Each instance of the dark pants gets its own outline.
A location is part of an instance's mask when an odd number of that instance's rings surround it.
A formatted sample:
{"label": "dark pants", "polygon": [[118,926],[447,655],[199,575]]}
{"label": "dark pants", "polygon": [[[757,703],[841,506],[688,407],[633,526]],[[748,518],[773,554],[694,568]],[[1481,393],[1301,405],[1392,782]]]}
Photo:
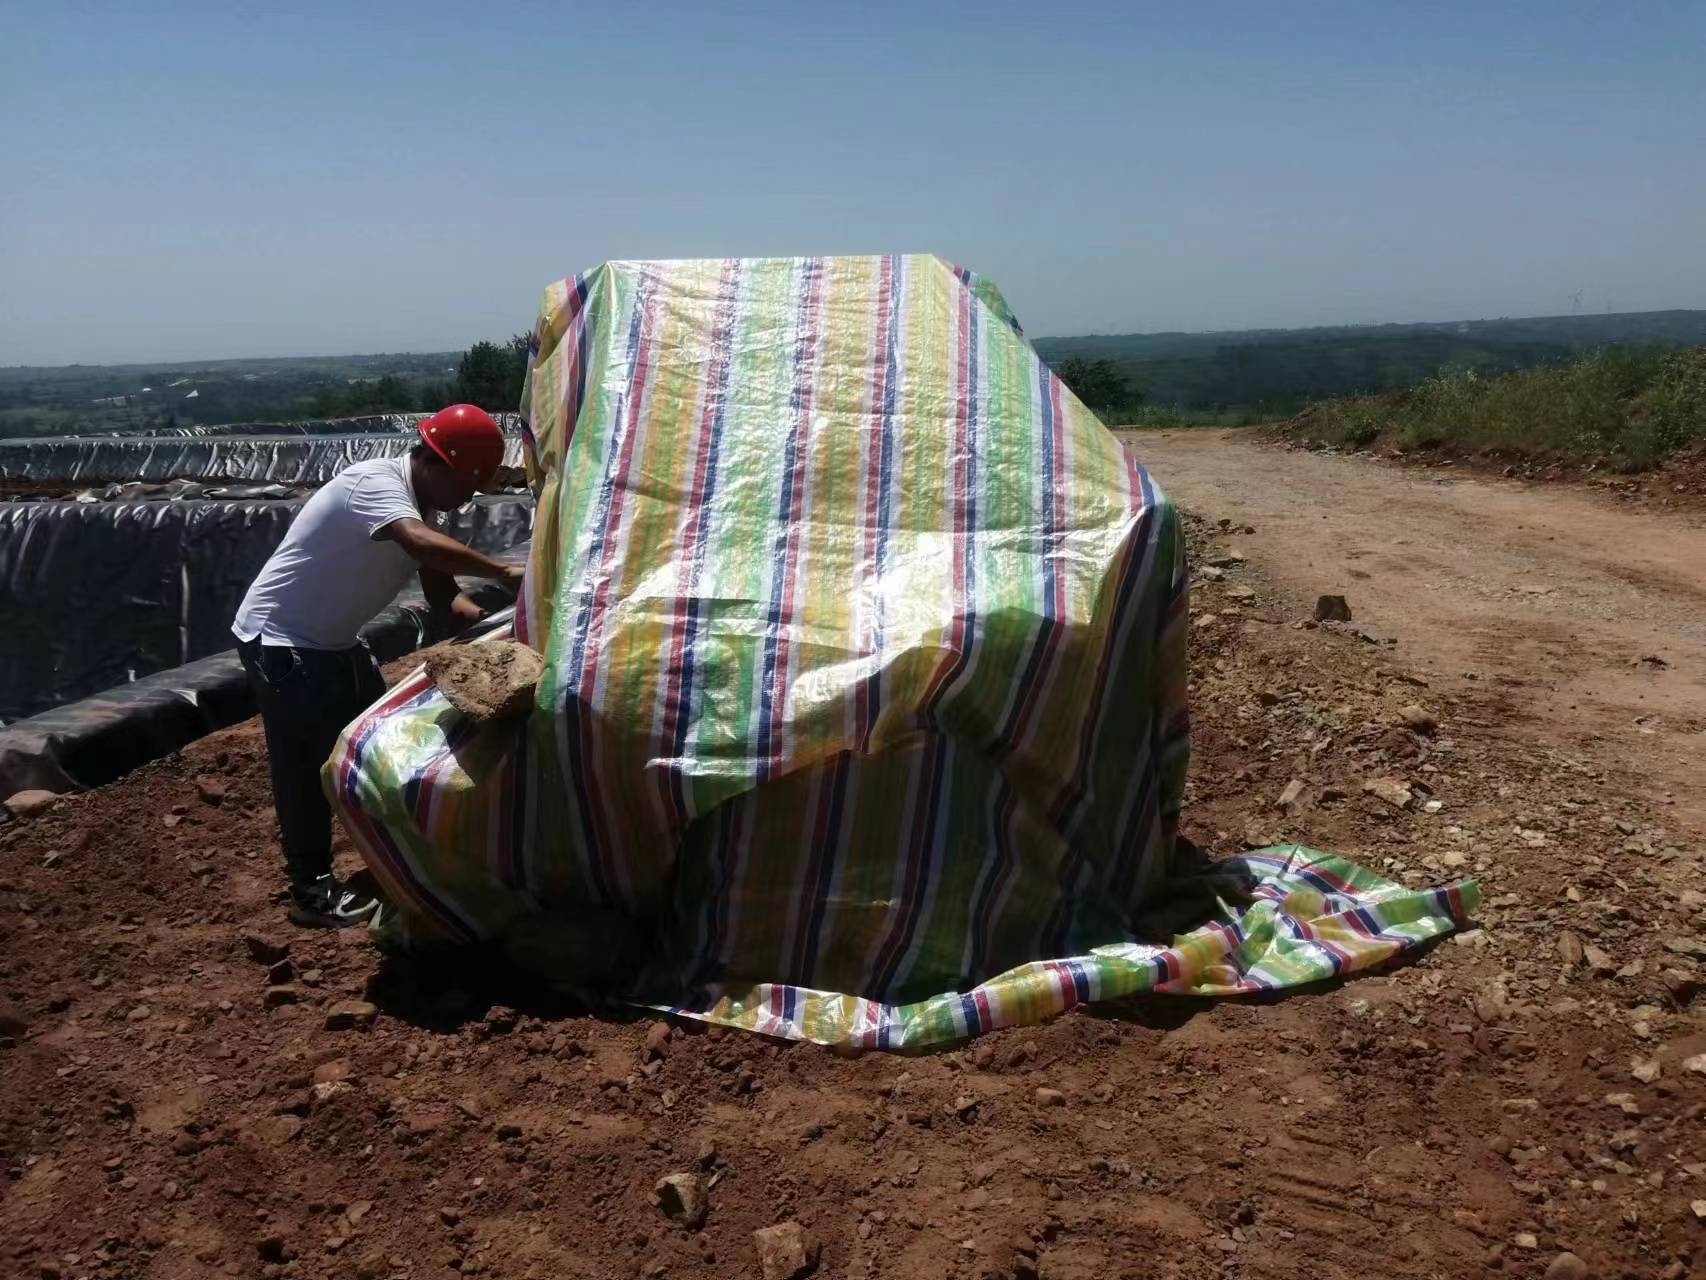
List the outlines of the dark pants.
{"label": "dark pants", "polygon": [[386,690],[374,655],[365,645],[334,651],[288,648],[251,641],[239,644],[238,652],[254,690],[264,726],[275,805],[288,874],[293,887],[305,887],[331,871],[331,811],[319,776],[343,729]]}

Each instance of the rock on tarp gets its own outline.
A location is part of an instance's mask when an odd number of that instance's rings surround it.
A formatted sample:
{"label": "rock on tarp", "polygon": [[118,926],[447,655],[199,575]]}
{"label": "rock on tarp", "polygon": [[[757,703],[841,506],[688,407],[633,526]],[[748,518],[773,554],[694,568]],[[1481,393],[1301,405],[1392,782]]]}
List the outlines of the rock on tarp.
{"label": "rock on tarp", "polygon": [[[546,658],[532,714],[519,723],[475,728],[417,674],[350,725],[325,771],[328,791],[396,908],[381,927],[393,943],[526,939],[535,964],[554,932],[566,939],[556,980],[578,983],[580,920],[628,917],[644,941],[622,981],[630,998],[728,1024],[826,1042],[908,1047],[1043,1017],[1084,1000],[1144,989],[1241,990],[1308,980],[1366,964],[1453,927],[1464,893],[1412,894],[1329,858],[1253,860],[1266,896],[1237,924],[1214,926],[1168,950],[1134,943],[1129,921],[1152,895],[1174,833],[1187,760],[1184,553],[1175,509],[1151,478],[1039,359],[991,285],[932,256],[607,263],[546,291],[523,409],[539,510],[516,634]],[[1287,912],[1303,907],[1325,944],[1304,938]]]}

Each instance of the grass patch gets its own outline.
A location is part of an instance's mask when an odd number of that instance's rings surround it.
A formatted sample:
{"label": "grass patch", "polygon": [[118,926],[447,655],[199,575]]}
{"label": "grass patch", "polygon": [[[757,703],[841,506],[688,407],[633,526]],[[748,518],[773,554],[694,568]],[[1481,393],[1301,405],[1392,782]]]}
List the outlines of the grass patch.
{"label": "grass patch", "polygon": [[1378,396],[1334,399],[1315,403],[1287,424],[1286,431],[1298,439],[1345,448],[1363,448],[1381,441],[1405,450],[1450,449],[1521,457],[1605,461],[1627,472],[1652,468],[1674,451],[1706,438],[1706,348],[1679,350],[1645,346],[1611,346],[1561,364],[1488,377],[1466,369],[1445,369],[1408,391]]}

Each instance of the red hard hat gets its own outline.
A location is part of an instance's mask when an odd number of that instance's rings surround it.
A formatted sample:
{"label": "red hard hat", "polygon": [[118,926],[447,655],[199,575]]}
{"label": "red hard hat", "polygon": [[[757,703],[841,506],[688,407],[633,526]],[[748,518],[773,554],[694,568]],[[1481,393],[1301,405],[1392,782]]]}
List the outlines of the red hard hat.
{"label": "red hard hat", "polygon": [[500,428],[487,412],[471,404],[455,404],[447,407],[420,422],[417,428],[421,438],[436,454],[454,469],[484,482],[503,462],[504,442]]}

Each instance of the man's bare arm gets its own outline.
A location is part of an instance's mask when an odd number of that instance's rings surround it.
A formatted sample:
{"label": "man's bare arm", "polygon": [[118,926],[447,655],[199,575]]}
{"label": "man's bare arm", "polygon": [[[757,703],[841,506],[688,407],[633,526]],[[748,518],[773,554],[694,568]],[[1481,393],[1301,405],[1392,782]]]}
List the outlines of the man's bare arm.
{"label": "man's bare arm", "polygon": [[422,567],[446,575],[465,574],[499,582],[513,590],[520,590],[523,572],[520,566],[508,565],[483,554],[431,528],[422,521],[404,518],[386,525],[376,536],[394,541]]}
{"label": "man's bare arm", "polygon": [[460,590],[454,578],[437,570],[422,567],[418,573],[422,589],[433,615],[450,635],[459,634],[487,616],[487,611]]}

